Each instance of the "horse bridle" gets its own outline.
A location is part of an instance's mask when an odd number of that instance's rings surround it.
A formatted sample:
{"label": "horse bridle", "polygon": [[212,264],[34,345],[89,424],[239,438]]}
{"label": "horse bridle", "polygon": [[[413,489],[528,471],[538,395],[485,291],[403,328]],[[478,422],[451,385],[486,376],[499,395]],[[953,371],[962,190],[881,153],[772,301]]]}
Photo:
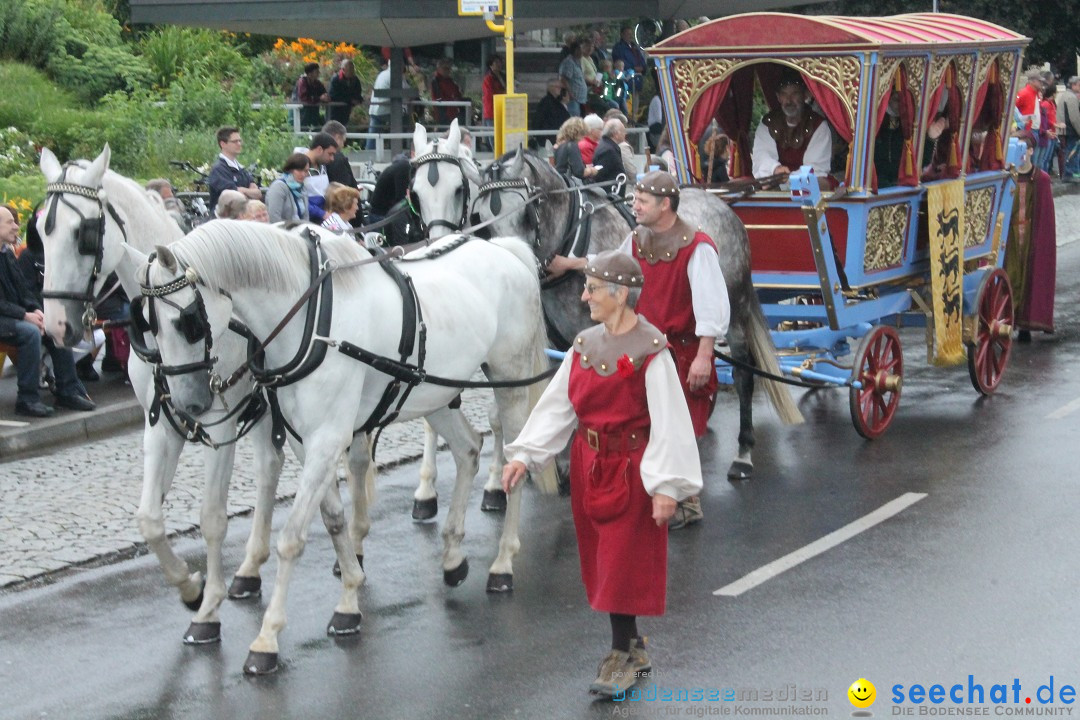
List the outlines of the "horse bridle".
{"label": "horse bridle", "polygon": [[536,248],[541,247],[539,205],[544,200],[543,195],[534,196],[532,185],[527,177],[515,178],[500,178],[504,168],[496,161],[488,170],[492,175],[492,179],[480,185],[475,202],[490,194],[489,207],[493,215],[499,215],[502,210],[502,201],[500,196],[502,192],[509,191],[520,197],[523,205],[526,210],[526,226],[531,228],[533,235],[533,244]]}
{"label": "horse bridle", "polygon": [[[42,298],[80,301],[84,303],[83,328],[91,327],[96,320],[96,295],[94,290],[102,268],[106,222],[106,212],[115,221],[126,241],[126,230],[123,222],[112,205],[106,199],[104,190],[66,181],[67,170],[74,165],[70,163],[64,165],[60,181],[47,184],[46,189],[46,200],[51,200],[45,221],[45,234],[49,234],[54,230],[57,204],[61,201],[80,217],[80,223],[75,237],[79,255],[94,257],[94,263],[86,290],[82,292],[66,290],[49,290],[41,292]],[[73,204],[63,197],[69,194],[94,200],[98,205],[99,213],[97,217],[87,217]]]}
{"label": "horse bridle", "polygon": [[433,151],[410,160],[411,171],[409,182],[410,190],[417,171],[427,164],[428,182],[434,187],[439,181],[438,163],[447,162],[456,165],[462,173],[463,184],[462,185],[463,193],[461,214],[459,220],[455,223],[439,218],[426,225],[421,214],[417,213],[423,235],[428,236],[430,228],[439,227],[446,227],[452,232],[459,232],[467,225],[470,207],[470,196],[469,183],[464,173],[460,157],[444,153]]}
{"label": "horse bridle", "polygon": [[[156,371],[168,376],[173,376],[205,371],[210,374],[218,358],[211,356],[213,344],[212,334],[203,297],[197,286],[198,274],[192,267],[184,268],[182,274],[164,285],[156,286],[140,283],[141,296],[132,299],[130,309],[133,326],[137,332],[131,334],[131,346],[139,356],[156,366]],[[148,349],[142,336],[148,330],[156,336],[158,325],[155,301],[163,302],[180,311],[180,317],[173,321],[176,328],[190,345],[203,341],[204,355],[203,360],[179,365],[166,365],[161,362],[160,353]],[[185,287],[191,287],[194,293],[194,300],[188,305],[183,307],[167,298]],[[146,306],[146,316],[142,315],[144,302]],[[151,254],[148,263],[155,258]]]}

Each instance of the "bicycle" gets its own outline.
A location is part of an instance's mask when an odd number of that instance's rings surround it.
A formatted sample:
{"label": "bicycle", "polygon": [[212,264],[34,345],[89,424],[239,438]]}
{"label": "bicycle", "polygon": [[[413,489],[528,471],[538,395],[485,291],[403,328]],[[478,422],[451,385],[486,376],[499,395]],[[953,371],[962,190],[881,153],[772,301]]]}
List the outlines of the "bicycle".
{"label": "bicycle", "polygon": [[171,160],[169,164],[175,167],[187,171],[196,177],[189,184],[196,189],[192,191],[174,191],[174,196],[180,204],[183,217],[188,229],[193,228],[214,218],[213,209],[209,207],[209,200],[208,175],[190,162],[184,161]]}

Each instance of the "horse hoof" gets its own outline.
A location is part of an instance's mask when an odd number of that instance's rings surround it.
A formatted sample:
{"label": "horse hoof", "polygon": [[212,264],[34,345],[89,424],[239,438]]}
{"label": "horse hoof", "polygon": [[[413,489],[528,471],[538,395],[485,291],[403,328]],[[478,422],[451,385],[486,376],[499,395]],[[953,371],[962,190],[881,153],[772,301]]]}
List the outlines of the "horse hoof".
{"label": "horse hoof", "polygon": [[421,522],[427,521],[436,517],[438,510],[437,498],[435,497],[429,499],[423,500],[414,499],[414,503],[412,511],[412,517],[414,521]]}
{"label": "horse hoof", "polygon": [[485,512],[504,512],[507,500],[505,491],[500,490],[484,490],[481,506],[481,510]]}
{"label": "horse hoof", "polygon": [[513,588],[513,575],[510,573],[490,573],[488,578],[486,591],[490,593],[505,593],[512,592]]}
{"label": "horse hoof", "polygon": [[748,480],[752,478],[753,472],[753,464],[742,461],[736,459],[732,464],[727,474],[728,480]]}
{"label": "horse hoof", "polygon": [[469,570],[469,565],[466,557],[458,567],[451,570],[444,570],[444,581],[447,586],[454,587],[460,586],[466,580]]}
{"label": "horse hoof", "polygon": [[362,613],[343,613],[335,612],[330,622],[327,627],[327,634],[331,636],[342,636],[355,634],[359,632],[360,627],[362,620]]}
{"label": "horse hoof", "polygon": [[193,601],[183,601],[184,605],[191,611],[196,612],[200,609],[204,599],[205,580],[203,579],[198,596]]}
{"label": "horse hoof", "polygon": [[183,643],[189,645],[199,645],[220,642],[220,622],[192,622],[189,627],[183,638]]}
{"label": "horse hoof", "polygon": [[262,652],[250,651],[248,656],[244,663],[243,672],[247,675],[267,675],[276,672],[278,668],[278,653],[274,652]]}
{"label": "horse hoof", "polygon": [[251,577],[239,576],[235,576],[228,590],[227,597],[232,600],[243,600],[256,598],[261,595],[261,577],[257,576]]}
{"label": "horse hoof", "polygon": [[[335,562],[332,568],[332,573],[334,577],[341,578],[341,573],[339,561],[335,561]],[[363,555],[356,555],[357,559],[361,569],[363,569]]]}

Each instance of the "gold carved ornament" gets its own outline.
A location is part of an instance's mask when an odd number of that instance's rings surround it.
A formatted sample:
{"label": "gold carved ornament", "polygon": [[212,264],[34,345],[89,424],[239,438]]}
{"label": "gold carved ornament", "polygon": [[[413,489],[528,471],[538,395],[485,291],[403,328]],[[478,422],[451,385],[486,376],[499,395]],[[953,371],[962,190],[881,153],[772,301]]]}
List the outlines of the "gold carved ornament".
{"label": "gold carved ornament", "polygon": [[878,73],[874,99],[873,112],[876,113],[886,92],[894,82],[894,77],[902,61],[900,58],[886,58],[878,61]]}
{"label": "gold carved ornament", "polygon": [[721,80],[736,69],[740,61],[733,59],[679,59],[672,63],[675,86],[676,103],[683,119],[688,121],[690,111],[707,87]]}
{"label": "gold carved ornament", "polygon": [[991,213],[995,192],[993,187],[986,187],[972,190],[966,193],[964,215],[965,223],[964,248],[970,248],[983,244],[987,240],[992,218]]}
{"label": "gold carved ornament", "polygon": [[904,242],[907,235],[909,216],[909,206],[905,203],[901,204],[873,207],[868,214],[866,233],[866,244],[864,252],[864,272],[870,272],[896,266],[902,262]]}
{"label": "gold carved ornament", "polygon": [[827,86],[839,97],[844,105],[848,115],[850,127],[854,130],[856,124],[855,119],[857,109],[860,86],[860,62],[856,57],[848,56],[793,58],[786,63],[794,66],[818,82]]}
{"label": "gold carved ornament", "polygon": [[904,66],[907,74],[908,82],[908,86],[916,102],[916,107],[919,107],[921,96],[922,98],[924,80],[927,64],[927,60],[925,56],[912,56],[904,59]]}

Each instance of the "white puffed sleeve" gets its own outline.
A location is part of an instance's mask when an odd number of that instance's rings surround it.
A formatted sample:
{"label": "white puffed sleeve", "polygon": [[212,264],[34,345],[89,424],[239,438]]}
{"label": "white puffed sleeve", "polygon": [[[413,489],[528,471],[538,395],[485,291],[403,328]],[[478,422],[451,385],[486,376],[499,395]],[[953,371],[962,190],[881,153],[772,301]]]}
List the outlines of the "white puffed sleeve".
{"label": "white puffed sleeve", "polygon": [[725,280],[716,250],[708,243],[699,243],[690,259],[687,270],[692,294],[692,303],[695,319],[695,334],[699,337],[713,337],[722,339],[726,337],[730,321],[730,303]]}
{"label": "white puffed sleeve", "polygon": [[531,413],[518,437],[505,448],[505,456],[510,460],[523,462],[531,473],[541,472],[566,445],[577,424],[577,416],[567,394],[570,371],[570,364],[575,356],[575,352],[567,351],[562,363]]}
{"label": "white puffed sleeve", "polygon": [[764,123],[759,123],[755,135],[752,150],[752,173],[755,178],[769,177],[773,175],[777,167],[781,165],[776,144],[767,127]]}
{"label": "white puffed sleeve", "polygon": [[646,370],[646,392],[651,424],[650,436],[641,463],[640,472],[645,490],[649,495],[662,494],[680,501],[699,494],[703,486],[698,449],[688,408],[674,362],[669,352],[662,351],[653,358]]}

